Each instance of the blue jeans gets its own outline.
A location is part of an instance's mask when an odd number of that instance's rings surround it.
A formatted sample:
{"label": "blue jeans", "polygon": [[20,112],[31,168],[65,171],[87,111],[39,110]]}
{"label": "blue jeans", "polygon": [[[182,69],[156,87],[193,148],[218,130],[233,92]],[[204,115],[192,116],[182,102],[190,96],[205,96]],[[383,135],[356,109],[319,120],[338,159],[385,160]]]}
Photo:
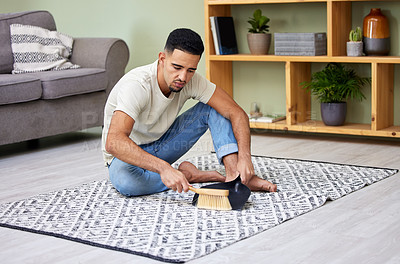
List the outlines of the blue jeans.
{"label": "blue jeans", "polygon": [[[209,106],[202,103],[197,103],[196,105],[185,112],[178,117],[164,135],[158,140],[148,144],[138,145],[145,151],[171,164],[177,160],[187,152],[209,128],[212,136],[214,148],[218,158],[221,163],[224,156],[238,152],[237,142],[233,133],[230,121],[222,116]],[[159,174],[124,162],[116,158],[114,158],[109,166],[109,173],[111,182],[116,189],[122,194],[126,196],[134,196],[145,195],[164,191],[168,189],[163,183]]]}

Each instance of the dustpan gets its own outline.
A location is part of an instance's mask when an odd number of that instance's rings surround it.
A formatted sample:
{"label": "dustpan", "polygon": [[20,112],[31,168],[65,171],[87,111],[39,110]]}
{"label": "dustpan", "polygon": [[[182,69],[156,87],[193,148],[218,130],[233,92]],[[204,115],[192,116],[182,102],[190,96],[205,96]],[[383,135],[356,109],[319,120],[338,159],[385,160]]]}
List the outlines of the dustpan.
{"label": "dustpan", "polygon": [[[222,189],[229,190],[229,194],[228,198],[230,203],[233,210],[241,210],[248,199],[251,193],[250,189],[245,185],[241,183],[241,179],[239,175],[235,180],[228,182],[218,183],[207,185],[200,188]],[[196,206],[198,198],[198,194],[195,194],[193,198],[192,205]]]}

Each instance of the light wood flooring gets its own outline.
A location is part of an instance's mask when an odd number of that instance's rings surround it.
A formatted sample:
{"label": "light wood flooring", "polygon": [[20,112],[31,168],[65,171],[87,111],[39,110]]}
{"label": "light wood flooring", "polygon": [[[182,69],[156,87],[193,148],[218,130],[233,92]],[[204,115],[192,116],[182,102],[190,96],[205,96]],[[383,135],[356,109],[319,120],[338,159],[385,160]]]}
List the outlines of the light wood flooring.
{"label": "light wood flooring", "polygon": [[[288,221],[276,227],[244,240],[209,255],[189,262],[198,264],[223,263],[361,263],[400,263],[400,174],[389,178],[323,206],[311,212]],[[24,143],[0,146],[0,203],[22,199],[37,194],[74,186],[87,182],[107,178],[107,171],[103,164],[101,153],[99,129],[97,129],[42,139],[37,149],[28,149]],[[381,139],[290,134],[258,131],[252,134],[252,154],[278,157],[314,160],[400,169],[400,141]],[[154,260],[129,254],[95,247],[48,236],[4,228],[0,228],[0,263],[97,263],[161,263]],[[213,148],[207,133],[185,157],[209,153]]]}

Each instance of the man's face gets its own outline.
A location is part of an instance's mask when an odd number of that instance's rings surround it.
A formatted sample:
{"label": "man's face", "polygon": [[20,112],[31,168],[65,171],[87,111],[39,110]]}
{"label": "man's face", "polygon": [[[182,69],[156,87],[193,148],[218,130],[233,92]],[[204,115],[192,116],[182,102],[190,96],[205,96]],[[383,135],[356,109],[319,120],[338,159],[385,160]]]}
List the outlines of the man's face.
{"label": "man's face", "polygon": [[159,59],[163,72],[163,79],[159,84],[161,89],[164,93],[168,93],[167,86],[170,92],[180,92],[184,87],[191,79],[197,69],[197,66],[200,59],[200,55],[195,55],[176,49],[171,53],[160,52]]}

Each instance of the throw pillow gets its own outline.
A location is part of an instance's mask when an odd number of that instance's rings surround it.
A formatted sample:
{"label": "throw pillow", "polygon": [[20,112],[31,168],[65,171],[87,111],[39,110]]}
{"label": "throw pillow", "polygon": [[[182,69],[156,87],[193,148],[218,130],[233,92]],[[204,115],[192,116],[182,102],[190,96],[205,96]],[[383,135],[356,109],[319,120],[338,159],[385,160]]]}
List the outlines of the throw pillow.
{"label": "throw pillow", "polygon": [[81,66],[73,64],[68,60],[72,53],[73,38],[67,35],[55,31],[51,31],[40,27],[28,25],[16,24],[10,25],[11,45],[14,58],[14,68],[12,72],[14,74],[54,70],[75,69]]}

